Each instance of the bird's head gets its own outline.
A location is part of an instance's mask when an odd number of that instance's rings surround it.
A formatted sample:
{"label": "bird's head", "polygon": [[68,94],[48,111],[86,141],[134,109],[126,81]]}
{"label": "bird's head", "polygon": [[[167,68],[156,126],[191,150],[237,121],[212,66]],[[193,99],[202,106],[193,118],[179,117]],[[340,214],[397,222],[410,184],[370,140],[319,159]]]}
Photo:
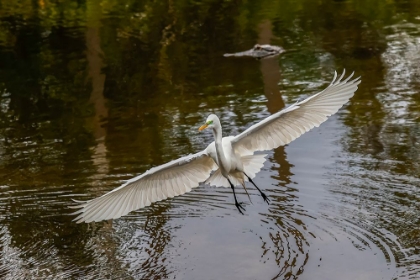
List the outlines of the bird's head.
{"label": "bird's head", "polygon": [[214,128],[217,123],[221,123],[220,122],[217,116],[213,114],[210,114],[207,119],[205,124],[199,127],[199,131],[201,131],[208,128]]}

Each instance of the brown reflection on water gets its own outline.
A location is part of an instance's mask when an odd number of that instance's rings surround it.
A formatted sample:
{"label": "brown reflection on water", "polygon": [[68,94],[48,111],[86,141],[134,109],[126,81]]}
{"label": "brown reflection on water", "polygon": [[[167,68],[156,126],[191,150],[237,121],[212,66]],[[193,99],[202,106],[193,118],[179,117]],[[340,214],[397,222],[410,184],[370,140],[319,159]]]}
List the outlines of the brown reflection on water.
{"label": "brown reflection on water", "polygon": [[86,52],[89,70],[88,71],[88,76],[91,80],[92,91],[90,97],[90,102],[92,102],[94,106],[94,114],[91,119],[93,133],[97,143],[92,156],[93,163],[97,169],[97,173],[93,175],[92,179],[99,180],[105,176],[106,176],[109,170],[109,164],[107,158],[107,149],[105,143],[106,131],[104,127],[105,124],[103,120],[108,117],[108,109],[104,95],[104,85],[106,76],[102,72],[104,65],[102,59],[103,53],[101,49],[101,42],[99,33],[101,25],[98,17],[100,16],[100,7],[98,2],[95,2],[88,6],[91,14],[87,23],[86,38],[86,44],[87,48]]}
{"label": "brown reflection on water", "polygon": [[[274,177],[278,183],[275,185],[275,189],[269,189],[272,202],[269,208],[269,212],[262,214],[264,220],[266,219],[274,223],[275,228],[270,230],[269,235],[273,248],[268,244],[264,246],[262,258],[267,258],[266,253],[269,249],[275,251],[275,261],[280,270],[272,279],[294,279],[302,273],[309,256],[307,247],[309,244],[306,240],[305,224],[300,219],[295,217],[295,212],[299,212],[295,205],[299,198],[293,193],[298,190],[287,187],[291,182],[292,166],[287,159],[285,147],[280,147],[275,149],[271,160],[279,166],[271,169],[277,173]],[[281,73],[278,57],[272,57],[260,60],[260,67],[264,89],[264,93],[267,99],[267,108],[271,115],[284,108],[285,104],[279,89],[278,83],[281,79]],[[263,22],[258,26],[259,30],[259,35],[258,44],[270,44],[273,36],[271,22],[267,20]],[[260,236],[265,245],[264,237]]]}

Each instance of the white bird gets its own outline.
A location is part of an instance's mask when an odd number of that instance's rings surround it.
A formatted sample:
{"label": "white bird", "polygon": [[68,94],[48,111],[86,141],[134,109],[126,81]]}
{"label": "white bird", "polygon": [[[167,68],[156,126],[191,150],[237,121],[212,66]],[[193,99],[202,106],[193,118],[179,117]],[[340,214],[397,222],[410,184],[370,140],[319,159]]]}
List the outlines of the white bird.
{"label": "white bird", "polygon": [[318,126],[325,121],[327,117],[337,112],[354,94],[360,82],[360,77],[350,81],[352,74],[342,82],[345,73],[344,70],[339,80],[335,71],[334,79],[326,89],[302,101],[296,103],[270,116],[258,123],[253,125],[237,136],[222,137],[222,129],[219,118],[213,114],[209,115],[204,125],[198,129],[201,131],[208,128],[212,130],[215,141],[210,144],[205,150],[198,153],[192,154],[151,169],[141,175],[127,181],[121,186],[97,198],[87,201],[78,201],[78,205],[70,207],[80,209],[73,214],[79,214],[74,220],[78,222],[88,222],[115,219],[127,214],[132,211],[148,206],[154,202],[183,194],[198,186],[202,182],[212,185],[228,187],[232,188],[236,206],[240,213],[245,209],[237,200],[234,186],[241,185],[245,188],[245,183],[248,179],[258,190],[268,204],[268,198],[255,184],[252,180],[262,167],[265,160],[265,154],[254,154],[254,152],[270,150],[289,143],[311,129]]}

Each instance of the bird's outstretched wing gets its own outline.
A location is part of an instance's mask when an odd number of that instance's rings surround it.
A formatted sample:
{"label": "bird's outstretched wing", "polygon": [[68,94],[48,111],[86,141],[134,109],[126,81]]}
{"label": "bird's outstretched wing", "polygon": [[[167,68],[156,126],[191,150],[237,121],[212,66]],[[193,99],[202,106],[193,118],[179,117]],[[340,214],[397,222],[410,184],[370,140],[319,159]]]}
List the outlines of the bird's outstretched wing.
{"label": "bird's outstretched wing", "polygon": [[129,180],[121,186],[107,193],[100,197],[87,201],[78,201],[80,205],[72,206],[70,208],[81,208],[73,214],[79,214],[74,220],[78,222],[91,222],[118,218],[134,210],[142,208],[149,205],[154,202],[186,193],[208,178],[212,170],[217,167],[212,158],[208,155],[206,151],[186,156],[181,158],[151,169],[141,175]]}
{"label": "bird's outstretched wing", "polygon": [[310,97],[270,116],[258,123],[253,125],[243,132],[232,139],[232,146],[236,152],[242,155],[251,154],[256,151],[270,150],[289,143],[311,129],[317,127],[327,119],[331,115],[337,112],[354,94],[357,89],[360,82],[360,77],[350,80],[354,73],[344,80],[341,81],[345,74],[344,70],[341,76],[337,81],[337,73],[335,72],[334,78],[330,85],[322,91]]}

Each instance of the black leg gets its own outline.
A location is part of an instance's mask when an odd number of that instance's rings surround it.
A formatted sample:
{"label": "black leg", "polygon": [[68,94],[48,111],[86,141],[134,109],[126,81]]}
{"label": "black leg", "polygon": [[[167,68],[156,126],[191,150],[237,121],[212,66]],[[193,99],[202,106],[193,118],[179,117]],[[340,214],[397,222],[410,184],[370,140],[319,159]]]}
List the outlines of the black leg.
{"label": "black leg", "polygon": [[266,203],[269,204],[270,200],[257,186],[249,176],[245,173],[244,173],[245,175],[248,179],[256,188],[260,193]]}
{"label": "black leg", "polygon": [[233,191],[235,201],[235,205],[240,213],[243,214],[242,210],[245,211],[245,209],[240,203],[239,204],[237,200],[235,191],[234,186],[228,178],[228,181],[230,184]]}

